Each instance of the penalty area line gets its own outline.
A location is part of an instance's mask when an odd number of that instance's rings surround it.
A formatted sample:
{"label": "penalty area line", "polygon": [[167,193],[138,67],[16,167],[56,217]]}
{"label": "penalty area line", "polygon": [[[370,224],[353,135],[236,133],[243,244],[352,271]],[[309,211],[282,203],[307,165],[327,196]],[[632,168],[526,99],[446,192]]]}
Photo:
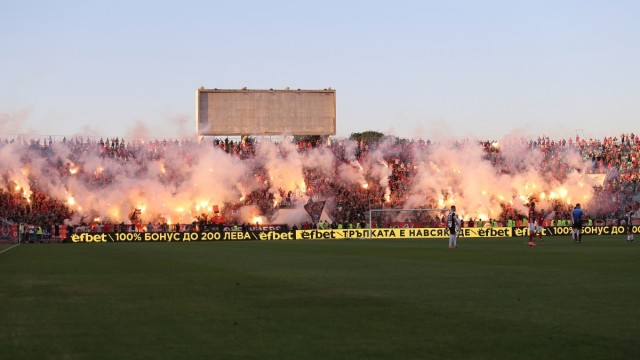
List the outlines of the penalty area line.
{"label": "penalty area line", "polygon": [[20,243],[16,244],[8,248],[1,251],[0,250],[0,254],[1,254],[13,248],[19,246],[17,245],[21,245],[19,244]]}

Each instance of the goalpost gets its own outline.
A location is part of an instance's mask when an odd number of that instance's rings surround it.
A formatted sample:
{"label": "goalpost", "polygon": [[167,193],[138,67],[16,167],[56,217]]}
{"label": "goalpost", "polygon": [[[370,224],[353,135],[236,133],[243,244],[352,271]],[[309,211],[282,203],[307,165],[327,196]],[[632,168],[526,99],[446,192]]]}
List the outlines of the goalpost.
{"label": "goalpost", "polygon": [[441,227],[444,222],[446,222],[446,217],[448,213],[449,209],[433,208],[425,208],[421,209],[369,209],[369,217],[368,221],[369,229],[379,228],[408,227]]}

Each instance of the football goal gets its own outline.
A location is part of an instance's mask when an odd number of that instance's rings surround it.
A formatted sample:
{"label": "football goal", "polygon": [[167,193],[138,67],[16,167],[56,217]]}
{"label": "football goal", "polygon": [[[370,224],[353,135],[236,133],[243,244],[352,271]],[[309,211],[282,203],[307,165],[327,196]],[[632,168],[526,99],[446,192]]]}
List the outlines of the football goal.
{"label": "football goal", "polygon": [[448,211],[447,209],[430,208],[422,209],[370,209],[368,216],[368,224],[370,229],[379,228],[417,228],[442,227],[445,222]]}

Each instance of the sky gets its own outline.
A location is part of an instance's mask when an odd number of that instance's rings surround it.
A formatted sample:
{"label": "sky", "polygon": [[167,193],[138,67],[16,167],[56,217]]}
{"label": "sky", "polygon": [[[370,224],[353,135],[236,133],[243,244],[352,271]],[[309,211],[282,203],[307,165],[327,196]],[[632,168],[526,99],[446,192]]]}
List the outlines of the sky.
{"label": "sky", "polygon": [[115,137],[183,138],[195,135],[195,91],[200,88],[298,89],[336,88],[337,137],[347,137],[353,132],[376,131],[405,138],[464,138],[499,139],[507,136],[598,137],[639,132],[640,104],[640,1],[489,1],[332,1],[161,1],[1,1],[0,11],[0,137],[22,134],[64,136],[77,135]]}

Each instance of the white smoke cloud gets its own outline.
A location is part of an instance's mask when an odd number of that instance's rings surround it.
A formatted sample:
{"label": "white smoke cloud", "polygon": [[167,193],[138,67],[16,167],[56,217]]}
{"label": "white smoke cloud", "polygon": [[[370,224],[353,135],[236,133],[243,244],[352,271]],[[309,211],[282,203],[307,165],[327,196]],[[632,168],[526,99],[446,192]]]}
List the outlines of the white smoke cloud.
{"label": "white smoke cloud", "polygon": [[[559,201],[569,204],[577,201],[588,202],[593,195],[593,187],[588,185],[583,174],[573,170],[561,183],[548,174],[543,174],[542,154],[536,150],[528,150],[525,145],[513,141],[500,152],[510,172],[500,173],[486,158],[482,147],[474,142],[465,142],[460,144],[442,143],[433,145],[425,151],[416,153],[417,170],[410,196],[404,204],[405,208],[427,207],[436,208],[447,208],[452,205],[456,205],[458,212],[468,218],[496,219],[501,213],[503,205],[507,204],[520,212],[524,212],[528,203],[532,200],[540,203],[539,208],[550,210],[553,204]],[[585,168],[589,165],[580,161],[574,155],[570,155],[574,167]]]}
{"label": "white smoke cloud", "polygon": [[9,113],[0,113],[0,134],[5,135],[16,135],[24,132],[27,127],[27,121],[33,110],[29,108],[30,109],[24,109],[17,112]]}
{"label": "white smoke cloud", "polygon": [[[326,146],[299,151],[296,144],[265,141],[257,142],[255,159],[241,160],[208,142],[183,144],[128,143],[132,156],[126,159],[100,156],[92,146],[85,151],[71,151],[68,145],[54,143],[48,149],[49,155],[45,158],[40,147],[28,148],[20,142],[0,146],[0,173],[5,184],[24,192],[26,198],[30,193],[29,184],[65,203],[75,212],[72,224],[91,217],[105,217],[117,222],[128,222],[128,217],[134,208],[142,209],[145,221],[160,219],[183,223],[192,222],[200,213],[210,213],[213,206],[223,208],[229,204],[237,204],[241,198],[268,185],[267,189],[276,203],[282,200],[280,190],[302,194],[299,200],[305,202],[306,173],[324,181],[342,186],[349,191],[359,191],[366,186],[373,187],[387,198],[393,196],[390,183],[393,168],[398,165],[399,147],[390,139],[372,148],[359,160],[357,143],[350,141],[339,142],[335,153]],[[520,138],[509,138],[491,144],[496,150],[493,160],[477,141],[435,143],[429,146],[412,143],[413,150],[407,156],[414,160],[406,165],[415,175],[405,193],[407,200],[397,205],[406,208],[446,208],[454,204],[465,218],[497,218],[506,204],[518,211],[525,211],[526,204],[533,198],[540,204],[538,208],[550,209],[555,202],[588,204],[593,195],[593,180],[577,169],[585,169],[589,166],[576,151],[564,151],[553,156],[562,156],[561,164],[566,164],[568,175],[560,181],[543,171],[545,159],[539,151],[530,149]],[[295,209],[275,213],[269,221],[298,223],[309,217],[299,203]],[[143,136],[149,130],[144,127],[136,127],[132,135]],[[491,160],[505,163],[505,169],[495,166]],[[326,208],[331,209],[333,202],[329,197]],[[256,216],[254,207],[247,216]],[[240,214],[241,221],[250,221]]]}

